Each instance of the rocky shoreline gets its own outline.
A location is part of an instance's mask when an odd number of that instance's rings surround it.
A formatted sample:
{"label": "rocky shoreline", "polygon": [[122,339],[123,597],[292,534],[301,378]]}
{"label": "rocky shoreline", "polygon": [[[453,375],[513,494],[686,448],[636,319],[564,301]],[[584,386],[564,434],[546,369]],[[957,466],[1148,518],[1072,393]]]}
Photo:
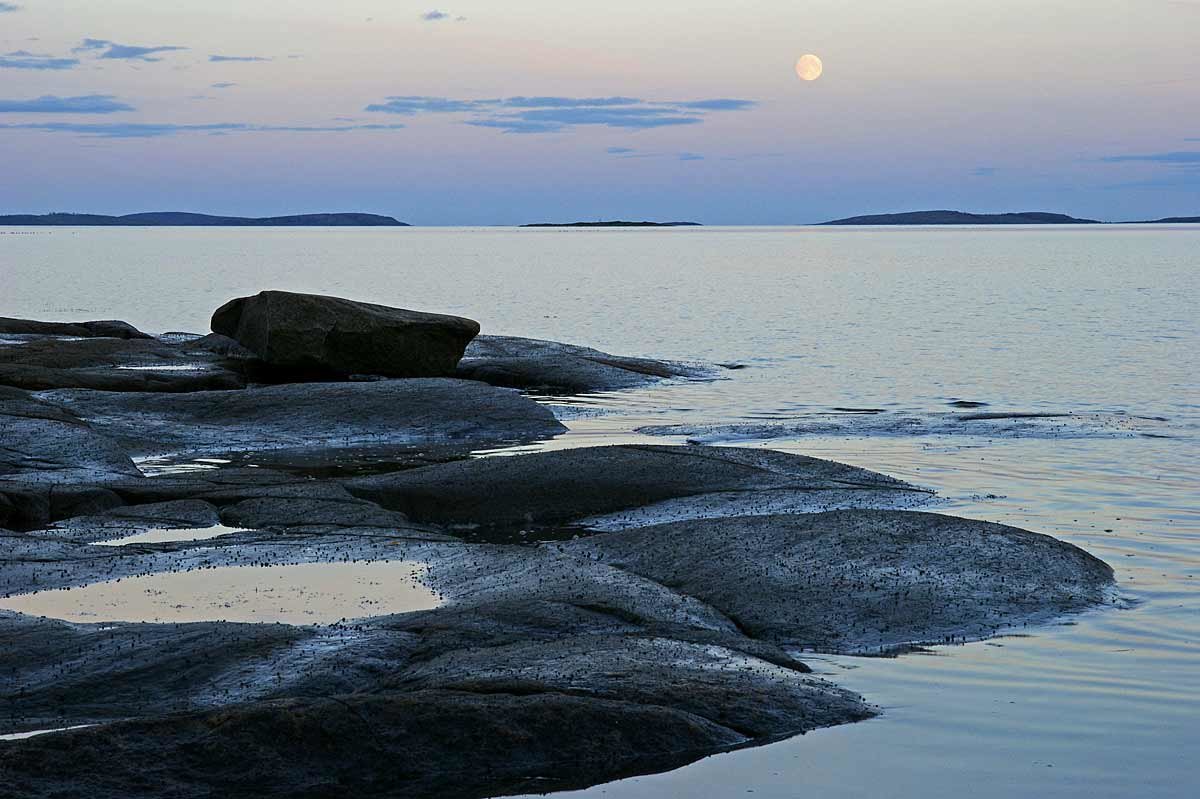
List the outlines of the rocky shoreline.
{"label": "rocky shoreline", "polygon": [[[1016,528],[922,512],[930,491],[871,471],[789,453],[703,445],[586,447],[505,457],[470,457],[476,451],[547,440],[566,428],[522,389],[564,394],[622,390],[665,379],[715,379],[717,367],[614,356],[584,347],[478,333],[474,322],[326,298],[267,291],[218,311],[213,333],[148,336],[120,322],[54,323],[0,319],[0,734],[78,728],[0,743],[0,782],[10,796],[480,796],[570,788],[678,766],[712,753],[868,718],[877,712],[865,699],[811,675],[804,653],[889,654],[922,644],[981,638],[1102,604],[1112,586],[1111,568],[1073,545]],[[201,621],[45,618],[15,609],[51,593],[130,585],[143,576],[232,570],[261,575],[280,565],[418,563],[415,579],[433,599],[425,608],[305,625]],[[179,539],[108,545],[132,534],[181,530]],[[148,477],[138,465],[153,457],[188,467]],[[219,537],[186,537],[223,524]]]}

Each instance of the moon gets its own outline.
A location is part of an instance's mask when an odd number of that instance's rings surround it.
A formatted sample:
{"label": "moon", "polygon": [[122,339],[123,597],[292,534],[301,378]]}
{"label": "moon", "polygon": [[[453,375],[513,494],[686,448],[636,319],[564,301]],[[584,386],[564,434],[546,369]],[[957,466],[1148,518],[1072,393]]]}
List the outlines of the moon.
{"label": "moon", "polygon": [[823,74],[823,65],[821,59],[817,56],[813,54],[805,54],[799,58],[796,64],[796,72],[799,78],[805,81],[815,81]]}

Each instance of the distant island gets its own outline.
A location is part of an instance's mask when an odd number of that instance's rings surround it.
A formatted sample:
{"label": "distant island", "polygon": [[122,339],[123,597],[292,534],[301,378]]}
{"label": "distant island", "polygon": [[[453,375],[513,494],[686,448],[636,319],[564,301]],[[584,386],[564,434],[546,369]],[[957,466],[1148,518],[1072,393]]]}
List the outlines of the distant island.
{"label": "distant island", "polygon": [[700,223],[692,222],[663,222],[614,220],[612,221],[554,223],[534,223],[521,225],[520,227],[534,228],[551,227],[586,227],[590,228],[605,227],[671,227],[700,226]]}
{"label": "distant island", "polygon": [[0,225],[21,226],[208,226],[218,227],[262,227],[273,226],[296,227],[389,226],[409,226],[393,217],[363,213],[324,213],[255,218],[179,212],[150,212],[116,216],[68,213],[54,213],[42,215],[14,215],[0,216]]}
{"label": "distant island", "polygon": [[1042,212],[1027,212],[992,214],[977,214],[947,210],[924,211],[858,216],[826,222],[822,225],[868,226],[873,225],[1027,225],[1050,224],[1103,224],[1097,220],[1075,218],[1068,215]]}
{"label": "distant island", "polygon": [[1193,216],[1191,217],[1171,217],[1154,220],[1147,220],[1130,223],[1131,224],[1193,224],[1200,223],[1200,216]]}

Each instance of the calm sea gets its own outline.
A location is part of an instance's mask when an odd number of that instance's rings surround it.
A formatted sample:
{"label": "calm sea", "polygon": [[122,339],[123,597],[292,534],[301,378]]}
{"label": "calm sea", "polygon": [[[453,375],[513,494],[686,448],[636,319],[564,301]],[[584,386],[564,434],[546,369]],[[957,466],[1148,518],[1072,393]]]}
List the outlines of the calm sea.
{"label": "calm sea", "polygon": [[[206,331],[210,311],[231,297],[271,288],[319,292],[474,317],[490,332],[564,340],[616,352],[741,364],[720,380],[599,396],[559,406],[573,432],[546,446],[647,439],[645,426],[666,427],[665,441],[699,440],[788,449],[874,468],[939,490],[940,511],[1013,524],[1068,539],[1105,559],[1117,570],[1121,605],[1019,635],[893,659],[830,657],[811,660],[815,668],[883,708],[877,720],[813,733],[769,746],[720,755],[670,773],[621,781],[579,793],[612,797],[722,796],[752,792],[759,796],[1181,797],[1200,787],[1200,229],[1110,226],[1102,228],[725,228],[651,230],[383,229],[56,229],[0,231],[0,315],[56,319],[123,318],[149,331]],[[987,403],[973,412],[1070,413],[1058,421],[946,423],[955,402]]]}

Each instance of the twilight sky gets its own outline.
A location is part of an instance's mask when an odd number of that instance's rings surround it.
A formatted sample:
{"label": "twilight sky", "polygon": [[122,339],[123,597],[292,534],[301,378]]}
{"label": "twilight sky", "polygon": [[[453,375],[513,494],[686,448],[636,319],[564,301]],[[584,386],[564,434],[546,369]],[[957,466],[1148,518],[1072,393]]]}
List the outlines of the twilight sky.
{"label": "twilight sky", "polygon": [[[571,4],[553,0],[437,0],[438,4],[400,0],[10,0],[0,4],[0,212],[185,210],[251,215],[358,210],[389,214],[416,224],[508,224],[532,221],[613,218],[691,219],[712,224],[790,224],[856,214],[932,208],[1058,211],[1110,220],[1200,213],[1200,0],[850,0],[635,1]],[[801,82],[793,64],[805,52],[820,55],[826,71],[818,81]]]}

